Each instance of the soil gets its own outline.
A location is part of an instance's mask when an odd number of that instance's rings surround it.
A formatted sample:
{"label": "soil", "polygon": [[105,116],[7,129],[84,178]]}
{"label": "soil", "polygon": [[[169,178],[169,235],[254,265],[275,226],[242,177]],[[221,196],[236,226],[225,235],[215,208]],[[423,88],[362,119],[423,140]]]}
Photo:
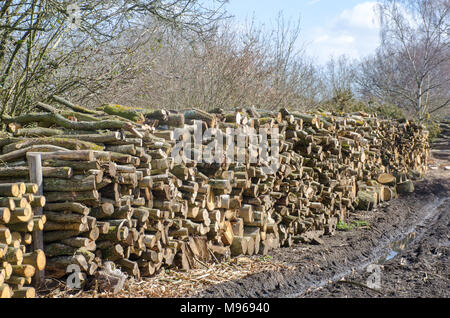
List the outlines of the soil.
{"label": "soil", "polygon": [[[94,290],[80,291],[75,295],[60,282],[61,286],[49,294],[40,294],[41,297],[200,297],[252,298],[271,297],[317,297],[450,297],[449,255],[450,219],[450,171],[446,170],[450,164],[450,151],[446,149],[434,154],[435,159],[430,162],[430,169],[425,179],[415,182],[415,192],[378,206],[374,211],[358,211],[349,215],[347,224],[355,224],[351,231],[339,231],[333,236],[325,236],[321,245],[297,245],[272,251],[269,257],[254,256],[236,258],[227,263],[214,264],[202,269],[185,272],[163,271],[153,277],[137,281],[131,278],[126,283],[126,288],[119,294],[98,293]],[[379,286],[368,285],[368,278],[375,274],[367,270],[373,268],[374,264],[379,270]]]}
{"label": "soil", "polygon": [[[450,297],[449,253],[450,203],[450,171],[443,169],[449,162],[436,162],[440,168],[430,171],[425,179],[415,183],[415,192],[381,205],[376,210],[369,212],[360,211],[350,215],[348,222],[363,221],[365,226],[359,226],[347,232],[338,232],[335,236],[323,238],[323,245],[301,245],[273,251],[271,255],[275,261],[294,266],[295,270],[264,271],[240,279],[213,285],[200,292],[196,297],[355,297]],[[369,276],[374,274],[367,269],[370,264],[380,265],[379,286],[373,286],[367,283]]]}
{"label": "soil", "polygon": [[379,290],[367,288],[367,280],[372,273],[365,271],[358,271],[346,277],[344,281],[339,281],[305,293],[302,297],[402,297],[449,297],[450,293],[448,261],[449,262],[449,235],[450,216],[449,212],[450,200],[440,206],[433,217],[419,228],[425,229],[415,241],[393,258],[381,264],[380,286]]}

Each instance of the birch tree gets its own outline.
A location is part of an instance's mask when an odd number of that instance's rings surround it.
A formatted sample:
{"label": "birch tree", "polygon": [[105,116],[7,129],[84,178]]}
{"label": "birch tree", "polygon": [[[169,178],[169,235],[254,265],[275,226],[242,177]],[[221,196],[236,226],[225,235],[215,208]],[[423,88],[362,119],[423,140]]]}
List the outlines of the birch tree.
{"label": "birch tree", "polygon": [[363,95],[371,95],[392,103],[407,110],[411,114],[421,120],[436,112],[449,107],[450,101],[450,0],[386,0],[378,6],[381,25],[381,44],[376,54],[362,62],[359,80],[360,88]]}

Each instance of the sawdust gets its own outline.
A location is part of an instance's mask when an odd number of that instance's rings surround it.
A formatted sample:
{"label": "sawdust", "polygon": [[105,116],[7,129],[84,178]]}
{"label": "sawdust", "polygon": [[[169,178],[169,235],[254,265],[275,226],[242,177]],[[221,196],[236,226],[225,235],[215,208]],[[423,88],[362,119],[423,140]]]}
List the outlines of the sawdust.
{"label": "sawdust", "polygon": [[58,287],[53,289],[49,293],[39,295],[40,297],[51,298],[143,298],[180,298],[195,297],[205,289],[211,286],[233,280],[240,279],[265,271],[276,272],[282,270],[294,270],[295,266],[290,265],[277,261],[273,260],[268,257],[255,256],[253,257],[241,257],[235,258],[227,262],[216,264],[208,264],[208,268],[200,269],[194,269],[189,271],[169,270],[162,270],[153,277],[137,280],[133,278],[128,278],[122,291],[116,294],[106,292],[100,293],[95,290],[81,291],[68,290],[63,282],[58,282]]}

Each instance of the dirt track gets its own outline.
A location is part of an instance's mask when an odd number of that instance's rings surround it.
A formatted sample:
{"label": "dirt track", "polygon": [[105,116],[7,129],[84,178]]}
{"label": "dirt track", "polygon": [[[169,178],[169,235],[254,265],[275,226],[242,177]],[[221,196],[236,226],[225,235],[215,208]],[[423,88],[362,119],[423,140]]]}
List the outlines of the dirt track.
{"label": "dirt track", "polygon": [[[450,297],[450,291],[448,262],[450,209],[450,172],[439,169],[430,172],[424,180],[417,182],[415,192],[385,204],[373,212],[361,212],[351,215],[349,221],[359,220],[368,222],[369,226],[357,228],[348,232],[340,232],[332,237],[324,237],[324,245],[312,246],[301,245],[288,249],[280,249],[272,253],[273,259],[291,265],[295,265],[295,270],[284,269],[276,272],[261,272],[242,279],[214,285],[201,292],[198,296],[207,297]],[[379,290],[367,288],[366,280],[372,274],[366,271],[367,266],[374,263],[381,264],[381,286]],[[406,237],[416,237],[399,254],[384,263],[382,259],[391,252],[390,245],[398,245]]]}
{"label": "dirt track", "polygon": [[413,243],[394,257],[386,262],[382,262],[379,291],[371,290],[363,285],[371,274],[363,270],[345,277],[345,281],[337,282],[304,294],[304,297],[450,297],[449,282],[449,271],[448,264],[449,258],[448,231],[450,223],[450,216],[449,212],[450,200],[446,200],[438,209],[431,219],[427,220],[424,224],[418,227],[418,236]]}

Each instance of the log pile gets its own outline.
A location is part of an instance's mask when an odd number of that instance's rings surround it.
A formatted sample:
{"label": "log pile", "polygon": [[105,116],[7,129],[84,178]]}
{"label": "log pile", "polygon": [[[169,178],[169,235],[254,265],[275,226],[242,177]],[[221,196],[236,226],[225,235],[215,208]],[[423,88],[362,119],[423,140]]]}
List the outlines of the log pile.
{"label": "log pile", "polygon": [[447,119],[442,120],[439,124],[440,133],[439,134],[433,141],[433,149],[444,150],[448,150],[450,145],[450,117],[447,117]]}
{"label": "log pile", "polygon": [[30,286],[34,277],[36,272],[44,269],[45,265],[45,256],[43,250],[37,250],[32,252],[30,247],[33,238],[32,231],[42,231],[46,220],[45,216],[35,216],[32,209],[38,207],[43,207],[45,203],[45,198],[41,196],[36,195],[38,188],[36,184],[28,183],[0,183],[0,298],[35,298],[35,289]]}
{"label": "log pile", "polygon": [[[439,135],[432,139],[433,158],[446,162],[450,161],[450,117],[447,117],[438,123],[439,127]],[[450,166],[445,165],[441,167],[446,170],[450,170]],[[437,168],[434,164],[431,168],[436,170]]]}
{"label": "log pile", "polygon": [[[209,113],[196,109],[179,112],[137,109],[114,105],[107,105],[96,110],[89,110],[57,97],[56,101],[71,110],[64,110],[42,103],[37,106],[46,112],[13,117],[3,116],[11,133],[0,140],[0,161],[6,164],[0,168],[0,183],[27,182],[28,170],[25,155],[29,152],[42,152],[44,195],[47,201],[43,212],[47,220],[44,229],[47,276],[64,277],[68,264],[76,264],[81,270],[79,278],[83,281],[95,274],[104,261],[112,261],[130,275],[138,277],[152,275],[162,267],[194,268],[235,255],[267,254],[271,249],[296,243],[321,244],[321,235],[333,235],[338,221],[344,219],[348,211],[355,209],[370,210],[379,203],[396,197],[398,193],[412,191],[410,179],[425,172],[429,149],[424,128],[411,122],[399,122],[381,119],[361,112],[348,114],[316,113],[306,114],[282,109],[278,112],[261,111],[251,108],[232,111],[215,110]],[[269,148],[276,143],[278,151],[265,158],[258,156],[262,148]],[[174,128],[184,128],[183,148],[177,149],[181,142]],[[215,135],[203,136],[207,128],[216,128]],[[276,134],[263,135],[263,130],[278,129]],[[220,133],[224,139],[223,143],[217,141]],[[217,163],[211,160],[220,157],[224,159]],[[228,156],[231,148],[235,157]],[[200,131],[200,141],[195,135]]]}

